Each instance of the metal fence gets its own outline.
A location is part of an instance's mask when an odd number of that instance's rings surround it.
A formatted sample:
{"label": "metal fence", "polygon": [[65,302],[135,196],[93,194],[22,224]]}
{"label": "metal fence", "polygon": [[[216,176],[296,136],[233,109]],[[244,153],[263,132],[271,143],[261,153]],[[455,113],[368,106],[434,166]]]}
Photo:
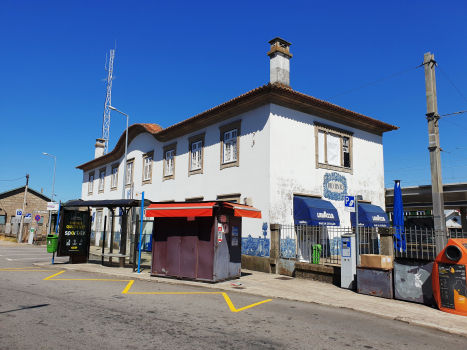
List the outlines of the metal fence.
{"label": "metal fence", "polygon": [[[438,253],[436,250],[436,236],[439,231],[429,228],[404,228],[405,232],[400,234],[401,237],[398,237],[397,232],[394,238],[396,243],[394,249],[396,258],[416,259],[434,261]],[[446,242],[450,238],[467,238],[467,232],[462,231],[462,229],[449,229],[443,234],[447,237]],[[405,247],[402,245],[396,246],[398,240],[404,241],[405,237]]]}
{"label": "metal fence", "polygon": [[[279,233],[280,237],[279,242],[280,246],[279,255],[281,259],[296,259],[297,261],[324,264],[341,264],[341,236],[345,234],[350,234],[355,233],[355,228],[349,227],[320,226],[298,225],[280,225]],[[359,227],[359,248],[360,254],[379,254],[380,248],[378,228]]]}

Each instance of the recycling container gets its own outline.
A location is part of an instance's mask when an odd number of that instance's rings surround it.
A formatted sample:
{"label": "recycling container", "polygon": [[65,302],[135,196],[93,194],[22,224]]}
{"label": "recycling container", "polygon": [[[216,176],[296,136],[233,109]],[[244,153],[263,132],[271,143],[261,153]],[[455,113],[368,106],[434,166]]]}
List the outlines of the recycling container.
{"label": "recycling container", "polygon": [[467,254],[467,239],[450,239],[447,245],[437,256],[433,266],[432,275],[432,284],[434,297],[439,308],[442,311],[459,315],[467,316],[467,297],[466,276]]}
{"label": "recycling container", "polygon": [[319,264],[320,262],[320,258],[322,250],[322,246],[319,244],[315,244],[317,245],[313,245],[313,252],[312,263],[315,264]]}
{"label": "recycling container", "polygon": [[58,235],[50,234],[48,235],[47,236],[47,252],[49,253],[53,253],[57,252],[58,244]]}

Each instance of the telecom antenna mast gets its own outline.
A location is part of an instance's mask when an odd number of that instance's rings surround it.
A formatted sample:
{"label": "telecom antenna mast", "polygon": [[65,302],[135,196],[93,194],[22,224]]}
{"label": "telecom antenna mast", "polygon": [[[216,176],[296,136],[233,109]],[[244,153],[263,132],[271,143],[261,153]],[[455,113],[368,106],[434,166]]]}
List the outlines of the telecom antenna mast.
{"label": "telecom antenna mast", "polygon": [[115,48],[114,50],[110,50],[109,67],[107,70],[108,71],[106,96],[104,109],[103,120],[102,133],[102,137],[105,141],[104,155],[108,153],[108,148],[110,128],[110,121],[111,111],[109,107],[111,106],[111,95],[113,75],[113,64],[115,52]]}

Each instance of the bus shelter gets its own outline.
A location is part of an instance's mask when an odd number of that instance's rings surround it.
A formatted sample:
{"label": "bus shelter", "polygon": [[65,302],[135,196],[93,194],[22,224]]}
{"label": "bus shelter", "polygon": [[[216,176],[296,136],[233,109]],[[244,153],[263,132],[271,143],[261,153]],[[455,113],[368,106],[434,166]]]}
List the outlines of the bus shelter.
{"label": "bus shelter", "polygon": [[[126,251],[126,244],[128,232],[128,215],[130,210],[141,206],[141,201],[133,199],[121,199],[117,200],[76,200],[70,201],[61,206],[57,256],[70,256],[70,263],[87,263],[89,260],[89,253],[91,237],[91,228],[92,222],[91,211],[91,207],[104,208],[108,208],[111,215],[113,224],[115,216],[115,211],[120,208],[122,215],[122,226],[120,250],[117,254],[113,252],[114,231],[114,224],[110,225],[110,245],[109,252],[105,253],[106,229],[107,225],[107,217],[104,218],[104,234],[102,248],[102,264],[104,264],[104,258],[108,257],[110,267],[112,263],[112,258],[119,258],[119,267],[124,267],[125,263],[125,258],[129,257]],[[144,204],[147,206],[151,203],[148,199]]]}
{"label": "bus shelter", "polygon": [[214,282],[241,277],[241,252],[242,218],[261,218],[261,212],[253,207],[227,202],[214,201],[212,202],[188,202],[155,203],[150,205],[146,210],[145,217],[154,217],[152,251],[151,276],[167,276]]}

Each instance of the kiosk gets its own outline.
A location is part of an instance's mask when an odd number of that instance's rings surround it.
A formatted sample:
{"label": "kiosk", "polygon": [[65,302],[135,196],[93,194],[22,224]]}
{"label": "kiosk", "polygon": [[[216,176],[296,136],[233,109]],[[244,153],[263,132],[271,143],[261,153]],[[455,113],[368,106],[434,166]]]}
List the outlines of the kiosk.
{"label": "kiosk", "polygon": [[447,245],[436,258],[433,266],[432,275],[432,280],[433,292],[438,308],[442,311],[459,315],[467,316],[467,299],[466,276],[467,254],[467,239],[450,239]]}
{"label": "kiosk", "polygon": [[152,249],[152,257],[151,276],[167,276],[214,282],[240,277],[241,273],[241,253],[242,217],[261,218],[261,211],[249,206],[226,202],[173,202],[151,204],[146,210],[145,217],[154,217]]}

